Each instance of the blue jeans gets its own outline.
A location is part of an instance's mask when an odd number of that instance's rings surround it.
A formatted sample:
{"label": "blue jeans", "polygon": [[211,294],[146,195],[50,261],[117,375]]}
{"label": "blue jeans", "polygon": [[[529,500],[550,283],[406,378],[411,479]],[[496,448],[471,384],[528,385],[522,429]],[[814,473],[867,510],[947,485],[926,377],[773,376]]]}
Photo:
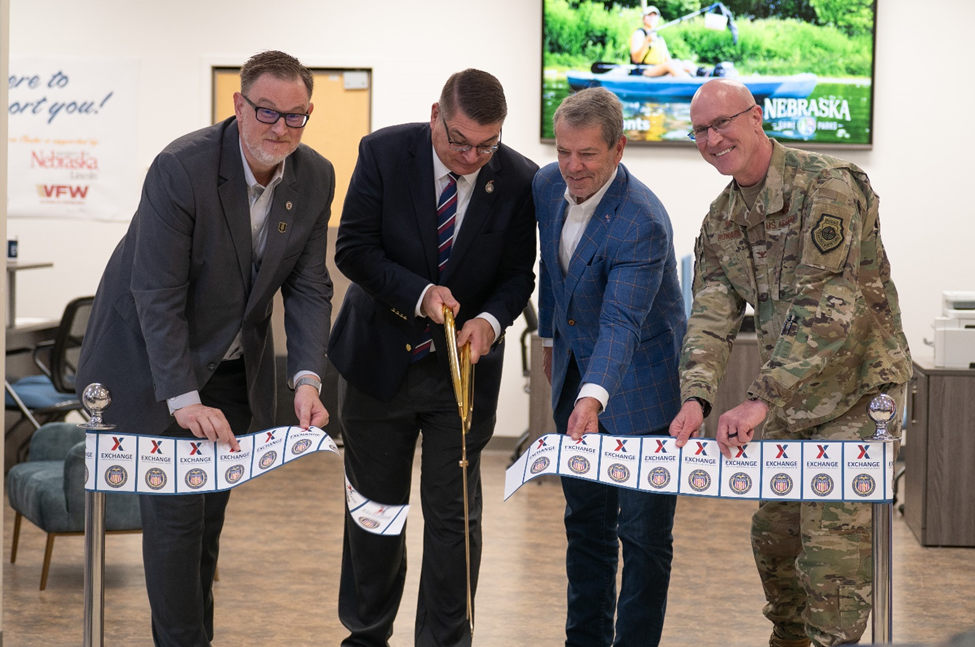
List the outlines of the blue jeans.
{"label": "blue jeans", "polygon": [[[673,553],[673,522],[677,497],[615,487],[565,476],[561,481],[566,500],[565,523],[568,542],[566,561],[568,588],[566,631],[566,647],[618,647],[655,646],[659,644],[663,626]],[[555,423],[559,433],[565,433],[581,378],[575,362],[571,360],[560,400],[555,410]],[[616,580],[620,542],[622,546],[623,568],[621,587],[617,601]],[[615,630],[613,624],[614,612],[617,616]],[[667,433],[661,430],[649,433]]]}

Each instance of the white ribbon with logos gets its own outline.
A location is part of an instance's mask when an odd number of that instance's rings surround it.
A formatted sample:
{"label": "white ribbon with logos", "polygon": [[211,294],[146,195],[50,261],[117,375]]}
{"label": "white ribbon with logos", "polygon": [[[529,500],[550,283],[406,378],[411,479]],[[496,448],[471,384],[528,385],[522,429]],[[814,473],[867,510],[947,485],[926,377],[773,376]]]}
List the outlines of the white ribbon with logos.
{"label": "white ribbon with logos", "polygon": [[[229,444],[194,438],[154,437],[114,432],[87,432],[85,490],[104,492],[124,492],[155,495],[191,494],[226,490],[247,482],[300,457],[321,451],[339,454],[336,444],[326,432],[315,426],[306,430],[296,426],[283,426],[237,437],[241,451],[231,451]],[[361,528],[376,534],[399,534],[402,530],[410,505],[396,506],[378,504],[363,497],[346,481],[346,499],[352,517]]]}
{"label": "white ribbon with logos", "polygon": [[545,474],[573,477],[647,492],[738,499],[809,501],[851,501],[873,503],[889,502],[893,499],[894,443],[873,441],[775,440],[754,441],[736,449],[730,460],[721,454],[716,440],[693,438],[682,448],[676,448],[676,438],[668,436],[614,436],[590,434],[577,441],[561,434],[548,434],[535,440],[530,447],[506,472],[505,500],[523,484]]}

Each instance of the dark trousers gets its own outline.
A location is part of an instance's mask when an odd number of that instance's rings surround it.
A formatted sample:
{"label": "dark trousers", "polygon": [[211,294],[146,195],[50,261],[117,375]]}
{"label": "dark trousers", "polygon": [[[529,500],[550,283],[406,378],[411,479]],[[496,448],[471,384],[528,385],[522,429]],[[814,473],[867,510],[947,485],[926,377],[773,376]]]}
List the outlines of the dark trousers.
{"label": "dark trousers", "polygon": [[[219,549],[219,540],[230,491],[187,495],[139,495],[143,528],[143,553],[146,582],[152,617],[152,632],[155,645],[162,647],[209,647],[213,638],[213,602],[212,587]],[[251,421],[243,359],[222,363],[200,394],[203,404],[220,409],[236,433],[246,433]],[[163,435],[177,437],[193,437],[190,432],[174,422]]]}
{"label": "dark trousers", "polygon": [[[464,528],[460,420],[448,373],[440,365],[434,353],[410,366],[403,383],[391,402],[381,402],[363,393],[340,377],[338,389],[338,413],[343,426],[346,477],[363,496],[378,503],[397,505],[409,503],[414,453],[422,431],[420,494],[424,523],[423,551],[415,626],[415,645],[422,646],[470,645],[471,638],[466,615],[466,566]],[[339,597],[339,618],[351,634],[341,643],[346,647],[387,646],[403,592],[407,565],[405,535],[384,537],[365,531],[353,521],[347,509]],[[467,440],[472,595],[476,587],[481,551],[481,514],[480,453],[492,435],[495,421],[494,410],[476,415]]]}
{"label": "dark trousers", "polygon": [[[673,521],[677,497],[619,488],[564,476],[561,480],[566,500],[565,523],[568,542],[566,560],[568,587],[566,638],[566,647],[620,647],[655,646],[659,644],[663,626],[673,553]],[[581,384],[581,375],[573,358],[568,368],[564,387],[554,413],[557,431],[564,434]],[[616,589],[619,547],[622,543],[623,568],[622,581],[618,601]],[[667,429],[647,431],[651,434],[667,434]],[[601,424],[600,433],[607,433]],[[614,613],[617,617],[614,632]]]}

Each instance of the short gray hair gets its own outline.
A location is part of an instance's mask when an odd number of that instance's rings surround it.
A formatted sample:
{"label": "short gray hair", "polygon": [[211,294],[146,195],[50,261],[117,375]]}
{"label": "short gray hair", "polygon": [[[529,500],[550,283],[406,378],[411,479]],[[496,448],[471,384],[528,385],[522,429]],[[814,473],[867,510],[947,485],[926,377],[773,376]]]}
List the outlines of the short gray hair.
{"label": "short gray hair", "polygon": [[568,96],[556,110],[553,119],[553,129],[563,120],[569,127],[584,127],[597,126],[601,127],[604,140],[610,148],[616,145],[623,136],[623,118],[621,101],[612,93],[603,87],[590,87]]}

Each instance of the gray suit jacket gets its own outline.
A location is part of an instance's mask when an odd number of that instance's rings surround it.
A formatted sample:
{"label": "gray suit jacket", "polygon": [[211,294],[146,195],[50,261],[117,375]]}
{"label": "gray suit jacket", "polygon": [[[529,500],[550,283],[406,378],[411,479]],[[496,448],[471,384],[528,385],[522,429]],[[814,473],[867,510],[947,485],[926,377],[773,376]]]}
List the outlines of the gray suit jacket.
{"label": "gray suit jacket", "polygon": [[299,370],[310,370],[324,376],[333,287],[326,268],[326,239],[335,180],[331,163],[303,144],[286,161],[283,178],[275,190],[269,215],[267,240],[261,267],[252,281],[252,247],[249,208],[236,120],[231,119],[177,139],[159,154],[149,169],[139,206],[128,231],[115,250],[100,282],[82,349],[77,382],[80,392],[91,382],[100,382],[111,391],[113,402],[104,417],[127,433],[158,434],[172,422],[165,399],[204,387],[240,330],[254,430],[272,426],[275,403],[274,353],[270,325],[273,295],[281,287],[285,305],[289,377]]}

